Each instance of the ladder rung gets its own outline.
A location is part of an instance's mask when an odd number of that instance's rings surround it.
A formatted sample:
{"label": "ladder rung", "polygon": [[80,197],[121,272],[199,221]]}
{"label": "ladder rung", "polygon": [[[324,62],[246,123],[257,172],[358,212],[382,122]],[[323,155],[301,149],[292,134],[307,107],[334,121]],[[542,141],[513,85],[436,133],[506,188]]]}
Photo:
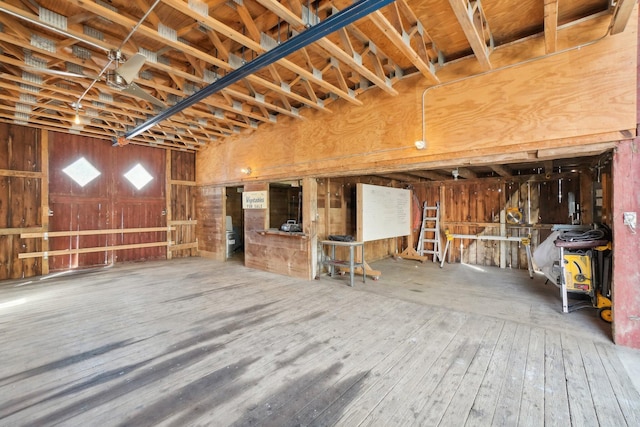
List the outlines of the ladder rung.
{"label": "ladder rung", "polygon": [[423,239],[423,242],[434,243],[436,243],[440,241],[437,239]]}
{"label": "ladder rung", "polygon": [[424,220],[429,220],[433,221],[437,220],[437,217],[425,217]]}

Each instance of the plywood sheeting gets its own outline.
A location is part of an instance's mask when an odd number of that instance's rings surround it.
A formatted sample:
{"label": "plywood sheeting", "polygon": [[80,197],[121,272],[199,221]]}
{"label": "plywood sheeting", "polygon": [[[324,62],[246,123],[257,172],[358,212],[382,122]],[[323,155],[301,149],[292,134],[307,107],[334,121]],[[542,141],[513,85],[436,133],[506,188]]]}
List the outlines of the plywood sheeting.
{"label": "plywood sheeting", "polygon": [[[423,111],[422,96],[426,86],[419,78],[406,79],[393,86],[401,93],[394,97],[382,93],[366,92],[360,97],[367,102],[360,107],[336,103],[332,115],[312,111],[304,122],[284,119],[257,135],[230,137],[230,144],[208,147],[198,153],[198,183],[203,184],[238,183],[245,179],[237,165],[251,165],[253,171],[251,179],[270,180],[298,178],[304,176],[331,176],[360,175],[391,171],[427,169],[437,166],[459,166],[463,163],[493,163],[506,159],[524,161],[541,157],[572,156],[589,149],[589,145],[620,139],[626,131],[636,132],[636,104],[634,88],[636,84],[637,36],[636,31],[626,31],[614,37],[608,37],[594,44],[466,80],[434,87],[425,94],[424,114],[427,145],[426,150],[416,150],[413,143],[423,137]],[[570,45],[581,37],[582,28],[572,27],[563,31],[561,39]],[[602,20],[600,29],[603,35],[609,22]],[[544,49],[544,39],[530,41]]]}

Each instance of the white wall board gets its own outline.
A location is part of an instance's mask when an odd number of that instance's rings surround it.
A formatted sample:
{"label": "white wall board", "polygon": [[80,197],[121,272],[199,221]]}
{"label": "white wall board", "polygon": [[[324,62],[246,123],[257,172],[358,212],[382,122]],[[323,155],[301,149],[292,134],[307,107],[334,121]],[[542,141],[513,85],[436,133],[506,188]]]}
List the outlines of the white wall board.
{"label": "white wall board", "polygon": [[365,184],[357,184],[357,196],[358,240],[365,241],[370,241],[405,236],[411,234],[411,191],[402,189]]}

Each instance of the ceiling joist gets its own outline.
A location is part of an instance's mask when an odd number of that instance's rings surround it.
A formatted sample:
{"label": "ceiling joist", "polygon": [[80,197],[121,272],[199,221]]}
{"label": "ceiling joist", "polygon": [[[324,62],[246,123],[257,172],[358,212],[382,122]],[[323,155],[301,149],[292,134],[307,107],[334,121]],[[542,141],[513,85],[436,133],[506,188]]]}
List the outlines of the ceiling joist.
{"label": "ceiling joist", "polygon": [[492,68],[489,56],[494,46],[493,38],[486,18],[480,0],[448,0],[468,41],[470,46],[482,68],[487,71]]}

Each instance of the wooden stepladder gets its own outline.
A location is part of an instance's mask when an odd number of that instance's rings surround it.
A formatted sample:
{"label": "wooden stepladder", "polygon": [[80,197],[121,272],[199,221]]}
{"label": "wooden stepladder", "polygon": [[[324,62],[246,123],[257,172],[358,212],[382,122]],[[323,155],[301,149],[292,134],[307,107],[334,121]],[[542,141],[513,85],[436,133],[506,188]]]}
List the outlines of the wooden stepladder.
{"label": "wooden stepladder", "polygon": [[440,215],[439,202],[437,202],[435,206],[428,206],[426,201],[423,206],[423,216],[417,249],[418,254],[421,256],[425,256],[432,255],[433,263],[442,258],[440,251],[440,223],[439,219]]}

